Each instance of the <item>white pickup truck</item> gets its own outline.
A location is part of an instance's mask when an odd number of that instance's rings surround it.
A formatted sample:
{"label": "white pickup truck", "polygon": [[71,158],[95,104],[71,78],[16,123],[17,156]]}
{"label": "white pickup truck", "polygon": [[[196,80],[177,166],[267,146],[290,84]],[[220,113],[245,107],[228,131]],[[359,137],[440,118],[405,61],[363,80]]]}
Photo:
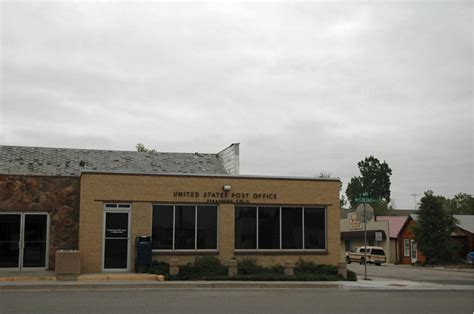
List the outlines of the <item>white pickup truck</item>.
{"label": "white pickup truck", "polygon": [[[346,261],[348,265],[352,262],[358,262],[361,264],[368,263],[372,263],[379,266],[387,261],[383,248],[374,246],[367,246],[367,254],[365,255],[365,251],[364,247],[358,247],[350,252],[346,252]],[[367,262],[366,260],[366,255],[367,257]]]}

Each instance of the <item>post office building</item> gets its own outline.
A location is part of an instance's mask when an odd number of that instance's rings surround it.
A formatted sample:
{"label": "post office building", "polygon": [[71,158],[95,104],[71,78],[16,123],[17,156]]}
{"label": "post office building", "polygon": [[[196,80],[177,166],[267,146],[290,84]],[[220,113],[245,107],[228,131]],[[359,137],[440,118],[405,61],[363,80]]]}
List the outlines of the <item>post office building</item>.
{"label": "post office building", "polygon": [[0,269],[19,271],[46,269],[54,269],[56,250],[79,250],[82,272],[134,271],[135,251],[135,239],[139,236],[150,236],[153,260],[166,261],[178,258],[181,263],[191,262],[196,256],[214,255],[223,261],[251,257],[263,265],[282,264],[287,260],[296,260],[300,257],[324,264],[335,264],[340,261],[339,196],[339,179],[243,175],[239,174],[239,144],[233,144],[216,154],[116,151],[8,146],[0,146]]}

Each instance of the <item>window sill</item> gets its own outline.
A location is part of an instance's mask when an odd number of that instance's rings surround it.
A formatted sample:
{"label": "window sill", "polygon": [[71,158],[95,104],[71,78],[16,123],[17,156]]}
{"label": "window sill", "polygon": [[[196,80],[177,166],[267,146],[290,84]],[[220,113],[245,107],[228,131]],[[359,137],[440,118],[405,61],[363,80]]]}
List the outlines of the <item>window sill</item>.
{"label": "window sill", "polygon": [[234,254],[237,255],[328,255],[328,251],[326,250],[234,250]]}
{"label": "window sill", "polygon": [[219,251],[215,251],[205,250],[201,251],[197,250],[193,250],[185,251],[187,250],[181,251],[170,251],[156,250],[152,250],[152,254],[155,255],[170,255],[177,256],[192,255],[196,256],[207,255],[219,255]]}

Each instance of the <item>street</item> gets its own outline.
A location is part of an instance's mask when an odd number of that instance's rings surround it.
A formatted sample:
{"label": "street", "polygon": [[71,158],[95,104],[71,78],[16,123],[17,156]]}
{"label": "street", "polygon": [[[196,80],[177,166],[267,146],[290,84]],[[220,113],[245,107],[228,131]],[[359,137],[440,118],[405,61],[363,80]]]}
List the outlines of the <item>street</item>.
{"label": "street", "polygon": [[[385,278],[408,280],[413,281],[428,282],[441,284],[462,285],[470,285],[474,286],[474,271],[462,271],[439,269],[428,267],[419,267],[407,265],[391,265],[393,264],[378,266],[367,264],[368,274],[368,278],[372,277]],[[364,266],[357,263],[352,263],[348,265],[348,269],[353,271],[360,275],[364,275]]]}
{"label": "street", "polygon": [[229,289],[218,290],[214,289],[163,289],[159,290],[57,291],[18,291],[0,292],[0,313],[112,313],[116,314],[123,313],[405,313],[472,313],[474,309],[474,300],[472,291],[355,291],[333,290],[275,290],[247,289],[243,290]]}

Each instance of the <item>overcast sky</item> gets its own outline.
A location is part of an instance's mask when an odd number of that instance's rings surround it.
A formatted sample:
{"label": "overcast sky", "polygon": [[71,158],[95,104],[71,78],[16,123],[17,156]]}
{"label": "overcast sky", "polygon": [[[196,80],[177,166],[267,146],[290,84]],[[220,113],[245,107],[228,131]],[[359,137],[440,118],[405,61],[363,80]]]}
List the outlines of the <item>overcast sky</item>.
{"label": "overcast sky", "polygon": [[1,2],[1,79],[0,144],[15,145],[133,150],[137,141],[160,151],[185,152],[217,152],[234,142],[241,142],[241,174],[314,176],[325,170],[346,182],[358,173],[357,162],[370,155],[386,161],[392,167],[392,194],[396,208],[414,208],[414,199],[410,194],[432,189],[435,193],[450,196],[460,192],[474,193],[473,112],[473,2],[432,2],[371,4],[317,3],[248,3],[227,5],[199,3],[115,3],[106,1],[66,3],[55,2],[27,3]]}

